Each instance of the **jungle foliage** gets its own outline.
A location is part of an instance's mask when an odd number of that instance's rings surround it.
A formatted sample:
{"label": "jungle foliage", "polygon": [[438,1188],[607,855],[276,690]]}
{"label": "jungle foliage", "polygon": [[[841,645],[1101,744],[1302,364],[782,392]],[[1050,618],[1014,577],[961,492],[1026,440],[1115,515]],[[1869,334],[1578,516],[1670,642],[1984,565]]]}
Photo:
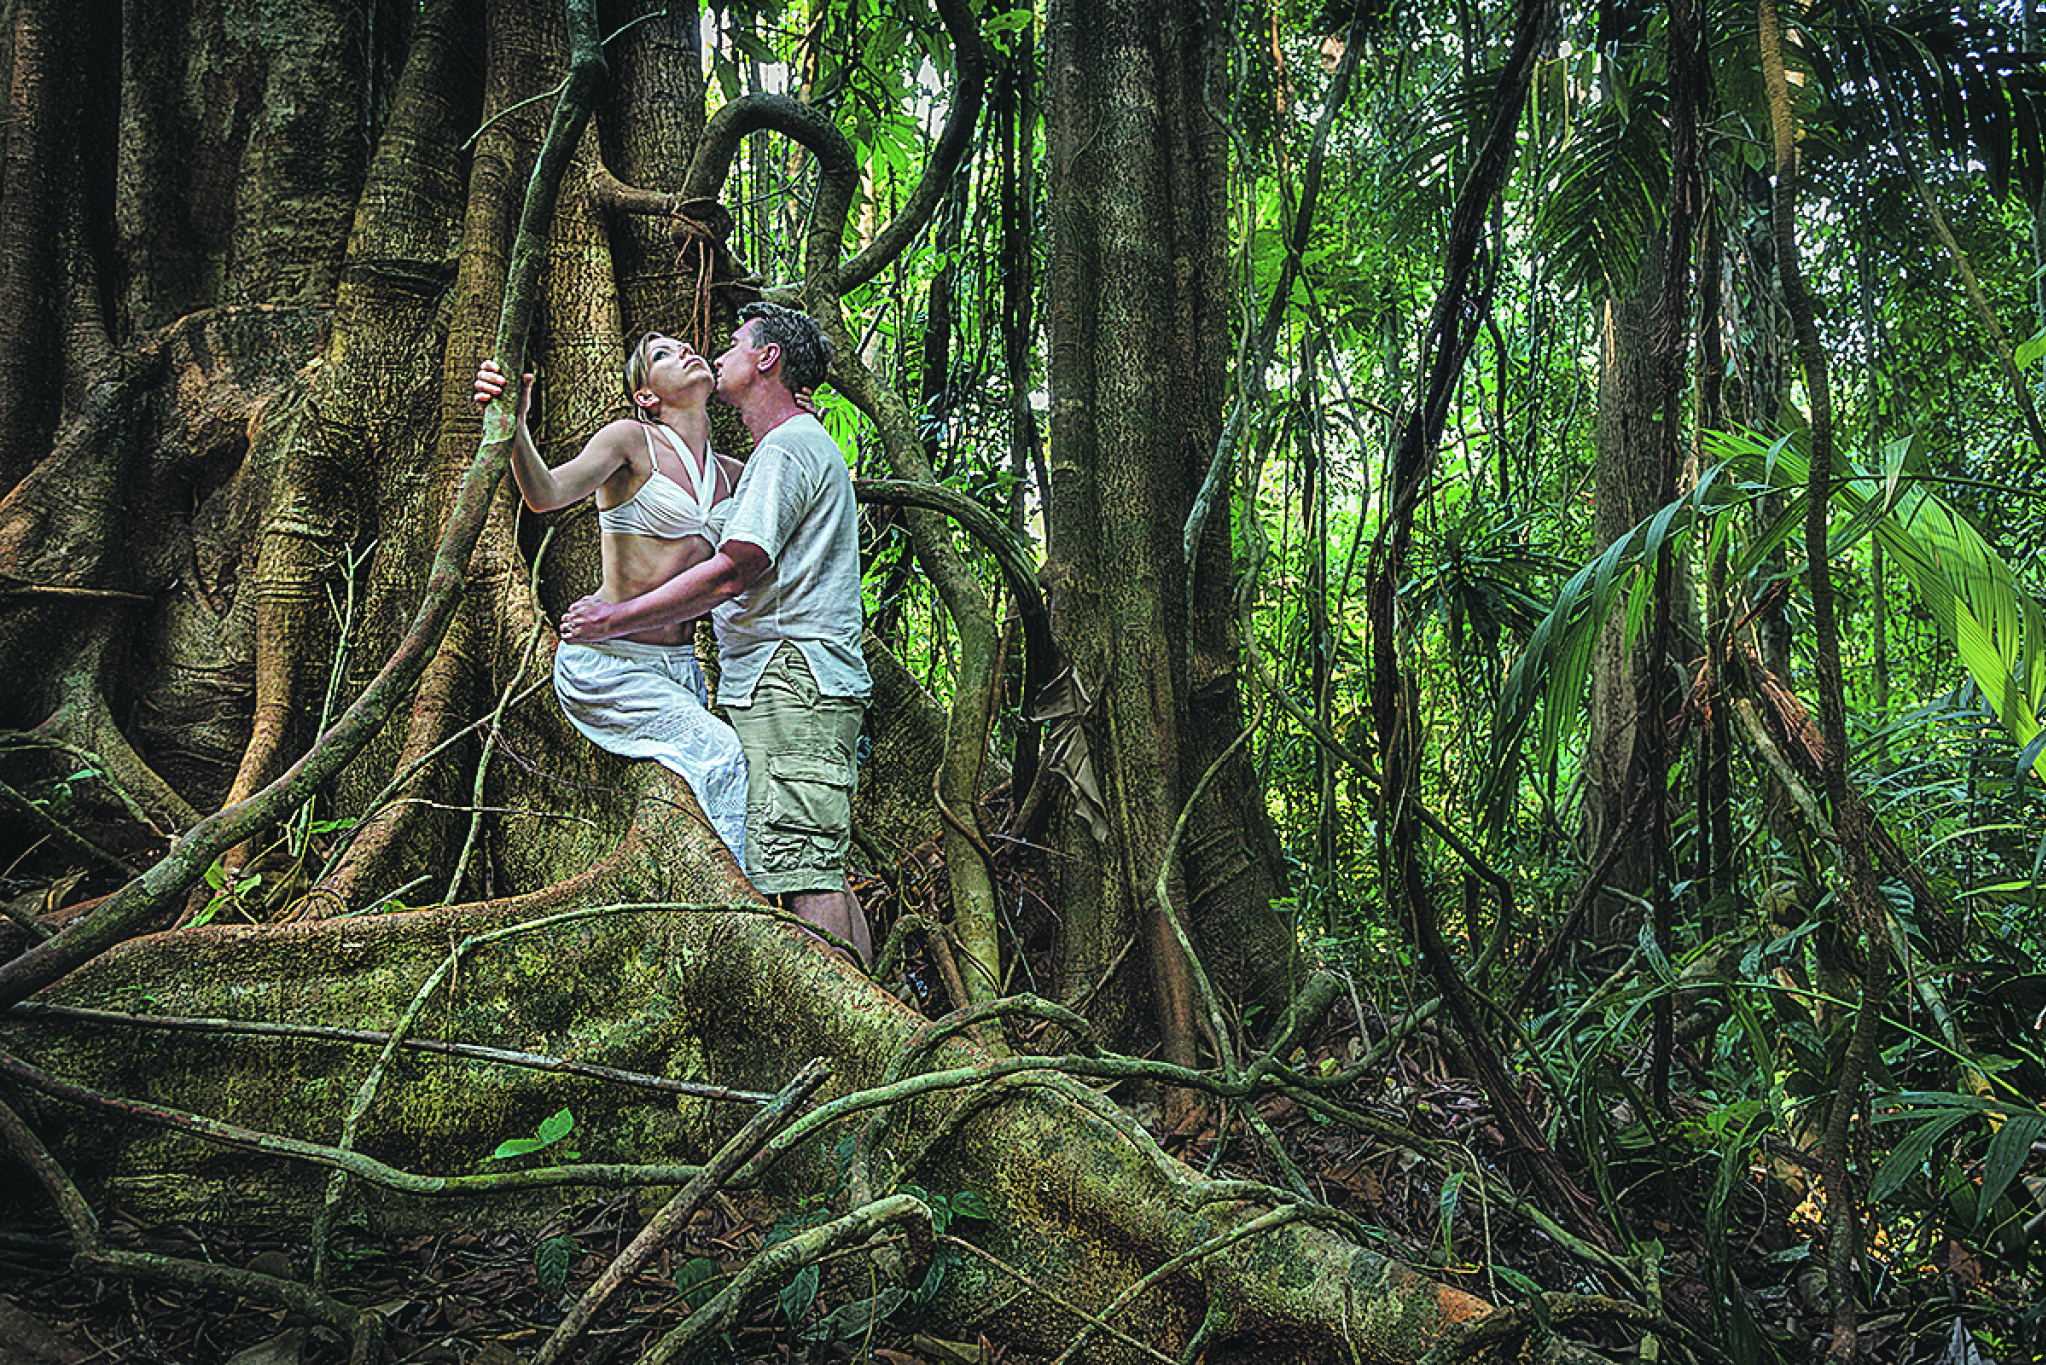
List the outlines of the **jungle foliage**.
{"label": "jungle foliage", "polygon": [[[983,1320],[1021,1352],[1260,1360],[1299,1322],[1299,1358],[1460,1359],[1575,1342],[1619,1359],[1960,1361],[2046,1352],[2046,706],[2046,13],[2026,4],[1656,4],[831,0],[695,5],[326,4],[304,69],[237,29],[161,21],[188,79],[269,96],[207,126],[165,69],[120,77],[159,100],[120,173],[58,183],[119,131],[46,76],[102,69],[49,0],[12,0],[14,112],[0,211],[0,541],[0,780],[13,937],[2,1101],[13,1159],[68,1189],[37,1132],[89,1088],[28,1040],[73,1010],[87,1071],[118,1096],[111,1000],[153,1019],[229,1010],[185,981],[159,1007],[129,937],[155,929],[175,965],[222,944],[263,1001],[320,995],[319,974],[254,954],[347,958],[320,922],[373,926],[364,1017],[323,996],[308,1018],[384,1031],[355,1110],[333,1072],[318,1093],[349,1127],[305,1159],[375,1184],[354,1143],[383,1069],[417,1019],[457,1032],[489,1011],[427,999],[485,941],[512,944],[489,999],[551,1047],[598,1035],[632,1066],[740,1090],[783,1135],[682,1109],[680,1143],[703,1168],[654,1167],[666,1128],[490,1088],[489,1133],[402,1122],[495,1173],[593,1162],[684,1191],[648,1225],[672,1236],[763,1149],[800,1166],[747,1265],[679,1257],[641,1358],[845,1339]],[[801,963],[663,780],[586,751],[538,688],[556,614],[592,575],[590,519],[518,516],[462,390],[479,349],[539,358],[553,459],[595,423],[617,337],[663,322],[712,344],[736,300],[765,292],[809,309],[841,348],[823,413],[862,480],[870,654],[883,678],[859,820],[860,880],[884,950],[872,984]],[[531,925],[653,995],[679,981],[775,1020],[758,1035],[658,1005],[607,1022],[549,991]],[[918,1109],[926,1084],[1009,1100],[1042,1070],[1110,1156],[1073,1156],[1075,1205],[1040,1209],[1019,1164],[1066,1119]],[[593,1315],[652,1249],[588,1268],[559,1225],[533,1245],[537,1282]],[[713,905],[727,927],[648,930],[680,966],[661,978],[594,920],[640,903]],[[1029,1307],[978,1256],[1028,1264],[1097,1316]],[[1370,1269],[1417,1328],[1331,1306]],[[298,1306],[370,1357],[363,1318],[311,1299]],[[348,73],[354,105],[322,114],[304,70]],[[886,1232],[877,1279],[818,1270]],[[205,149],[205,176],[167,170],[184,138]],[[310,1237],[324,1266],[341,1176]],[[585,97],[591,133],[543,129]],[[100,1273],[149,1273],[95,1244]]]}

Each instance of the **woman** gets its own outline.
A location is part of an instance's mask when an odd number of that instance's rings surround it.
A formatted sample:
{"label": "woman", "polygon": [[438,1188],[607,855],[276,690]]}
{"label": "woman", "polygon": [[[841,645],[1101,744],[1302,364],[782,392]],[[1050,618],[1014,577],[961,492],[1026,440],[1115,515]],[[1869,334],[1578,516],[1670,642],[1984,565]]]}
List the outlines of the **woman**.
{"label": "woman", "polygon": [[[716,383],[712,367],[686,343],[651,332],[632,349],[625,368],[625,388],[634,416],[608,422],[570,461],[551,469],[540,459],[527,423],[533,375],[523,376],[511,459],[514,476],[527,507],[539,512],[556,510],[595,494],[601,535],[602,598],[617,603],[644,594],[712,554],[717,534],[712,509],[730,495],[740,466],[710,452],[705,404]],[[620,756],[655,759],[687,781],[713,827],[741,867],[747,781],[743,753],[731,728],[708,712],[706,690],[685,623],[659,627],[597,644],[564,643],[557,649],[553,680],[567,718],[590,740]],[[474,381],[475,400],[485,405],[502,393],[508,379],[494,361],[485,360]]]}

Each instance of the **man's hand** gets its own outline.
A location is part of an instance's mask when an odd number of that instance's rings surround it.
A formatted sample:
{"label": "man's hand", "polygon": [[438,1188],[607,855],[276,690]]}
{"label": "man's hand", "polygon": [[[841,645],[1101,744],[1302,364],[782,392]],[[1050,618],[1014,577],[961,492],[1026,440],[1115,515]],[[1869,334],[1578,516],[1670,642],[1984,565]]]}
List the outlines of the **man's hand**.
{"label": "man's hand", "polygon": [[564,615],[559,628],[559,636],[564,642],[589,643],[609,639],[620,632],[610,627],[610,619],[615,613],[615,606],[594,595],[578,599]]}

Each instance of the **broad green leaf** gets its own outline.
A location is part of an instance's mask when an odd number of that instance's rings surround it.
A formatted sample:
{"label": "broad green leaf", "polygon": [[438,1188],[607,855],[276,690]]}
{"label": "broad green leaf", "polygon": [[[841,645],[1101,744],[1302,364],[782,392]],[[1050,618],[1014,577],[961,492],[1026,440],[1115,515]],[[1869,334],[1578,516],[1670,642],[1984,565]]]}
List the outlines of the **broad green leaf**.
{"label": "broad green leaf", "polygon": [[845,1305],[804,1331],[798,1333],[798,1339],[813,1342],[851,1339],[865,1334],[872,1326],[897,1310],[908,1297],[907,1292],[899,1287],[891,1287],[875,1297]]}
{"label": "broad green leaf", "polygon": [[[1901,441],[1884,451],[1882,480],[1843,478],[1834,487],[1834,500],[1856,520],[1869,502],[1895,503],[1873,521],[1873,533],[1924,604],[1932,620],[1955,649],[1966,672],[2018,746],[2025,751],[2041,733],[2040,709],[2046,688],[2046,616],[2037,600],[2022,589],[2011,569],[1965,517],[1924,486],[1892,473],[1922,460],[1914,444]],[[1766,446],[1746,432],[1709,432],[1704,439],[1709,450],[1746,476],[1788,490],[1803,486],[1810,466],[1803,446],[1782,439]],[[2046,778],[2046,748],[2032,754],[2032,769]]]}
{"label": "broad green leaf", "polygon": [[717,1292],[715,1284],[721,1274],[717,1261],[707,1257],[694,1257],[677,1269],[675,1276],[675,1288],[685,1308],[693,1313],[710,1300]]}
{"label": "broad green leaf", "polygon": [[2030,1154],[2033,1144],[2046,1134],[2046,1120],[2033,1115],[2017,1115],[2006,1120],[1997,1130],[1990,1143],[1985,1161],[1976,1219],[1978,1227],[1984,1214],[2003,1194]]}
{"label": "broad green leaf", "polygon": [[756,35],[744,29],[735,29],[730,35],[734,47],[741,53],[755,62],[771,64],[779,60],[768,45]]}
{"label": "broad green leaf", "polygon": [[572,1236],[563,1235],[545,1239],[534,1248],[534,1261],[536,1276],[541,1287],[550,1297],[559,1297],[565,1288],[569,1270],[574,1260],[581,1252],[581,1248]]}
{"label": "broad green leaf", "polygon": [[779,1292],[778,1302],[785,1319],[792,1325],[799,1323],[815,1301],[819,1287],[820,1273],[818,1265],[812,1262],[803,1266],[797,1273]]}
{"label": "broad green leaf", "polygon": [[539,1127],[536,1134],[543,1143],[551,1144],[569,1135],[574,1130],[574,1120],[571,1110],[563,1108],[542,1122]]}
{"label": "broad green leaf", "polygon": [[1961,1108],[1931,1110],[1892,1151],[1869,1191],[1868,1198],[1871,1203],[1878,1203],[1899,1189],[1922,1168],[1933,1146],[1959,1123],[1972,1116],[1972,1110]]}
{"label": "broad green leaf", "polygon": [[2025,344],[2021,344],[2013,356],[2019,370],[2035,362],[2042,356],[2046,356],[2046,332],[2042,332]]}
{"label": "broad green leaf", "polygon": [[[534,1136],[507,1139],[496,1148],[489,1159],[502,1160],[527,1154],[555,1144],[574,1130],[573,1114],[565,1108],[542,1122]],[[571,1159],[580,1154],[568,1153]]]}

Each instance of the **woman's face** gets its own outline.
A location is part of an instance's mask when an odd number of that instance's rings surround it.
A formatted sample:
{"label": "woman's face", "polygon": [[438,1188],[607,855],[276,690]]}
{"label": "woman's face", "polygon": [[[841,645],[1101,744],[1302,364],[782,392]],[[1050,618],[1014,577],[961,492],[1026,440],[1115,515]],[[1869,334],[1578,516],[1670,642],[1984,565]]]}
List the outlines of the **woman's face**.
{"label": "woman's face", "polygon": [[659,333],[651,333],[636,348],[630,369],[635,403],[645,409],[652,406],[693,403],[701,404],[714,386],[715,376],[708,362],[687,343]]}

